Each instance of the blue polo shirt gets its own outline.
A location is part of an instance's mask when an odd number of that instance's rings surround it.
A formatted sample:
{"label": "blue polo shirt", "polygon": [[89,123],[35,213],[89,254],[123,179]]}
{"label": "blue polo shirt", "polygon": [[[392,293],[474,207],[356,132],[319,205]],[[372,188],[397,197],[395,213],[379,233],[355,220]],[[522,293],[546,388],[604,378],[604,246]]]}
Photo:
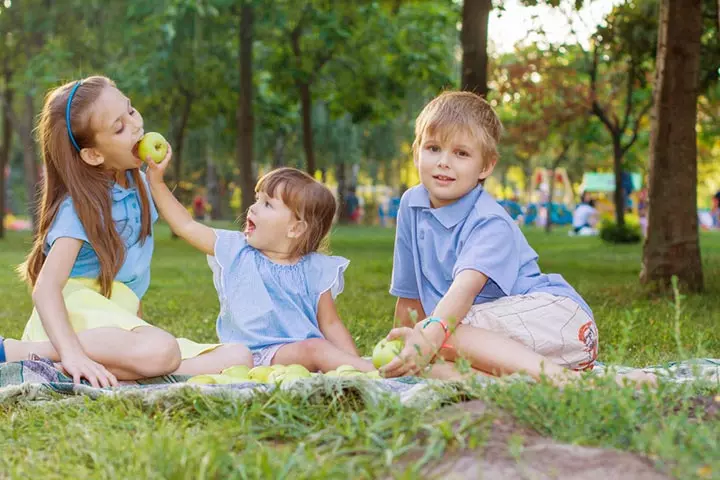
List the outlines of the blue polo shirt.
{"label": "blue polo shirt", "polygon": [[[144,242],[139,241],[142,223],[141,218],[141,204],[137,188],[128,172],[129,188],[124,188],[115,183],[108,192],[112,199],[112,218],[126,250],[125,260],[115,279],[127,285],[141,299],[149,287],[150,279],[150,265],[154,247],[154,242],[152,234],[146,238]],[[58,238],[66,237],[78,239],[84,242],[78,254],[69,277],[97,278],[100,272],[100,267],[98,257],[88,240],[85,230],[76,212],[72,199],[68,195],[61,204],[46,237],[45,246],[45,255],[49,253],[51,247]],[[141,171],[141,177],[150,203],[151,219],[152,225],[157,221],[158,215],[145,179],[145,175]]]}
{"label": "blue polo shirt", "polygon": [[501,205],[479,185],[452,205],[432,209],[427,189],[421,184],[408,190],[402,197],[398,215],[391,286],[390,292],[393,296],[420,300],[426,313],[431,315],[442,297],[446,294],[457,274],[468,269],[479,271],[489,278],[487,283],[475,299],[474,304],[481,304],[507,296],[543,292],[572,299],[592,317],[591,309],[575,290],[559,274],[542,274],[537,263],[538,255],[530,246],[521,231]]}

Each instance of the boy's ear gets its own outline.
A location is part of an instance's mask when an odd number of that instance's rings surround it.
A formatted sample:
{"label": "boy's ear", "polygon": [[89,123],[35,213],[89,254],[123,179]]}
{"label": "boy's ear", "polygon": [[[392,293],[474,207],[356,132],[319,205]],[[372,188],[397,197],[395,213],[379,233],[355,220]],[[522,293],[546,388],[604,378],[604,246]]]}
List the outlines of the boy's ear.
{"label": "boy's ear", "polygon": [[497,159],[493,159],[486,167],[485,169],[480,172],[478,179],[479,182],[481,182],[488,178],[493,172],[495,167],[497,163]]}
{"label": "boy's ear", "polygon": [[308,227],[308,223],[303,220],[298,220],[291,225],[288,231],[288,237],[293,239],[298,238],[304,234]]}
{"label": "boy's ear", "polygon": [[99,151],[94,148],[84,148],[80,150],[80,155],[83,161],[89,165],[94,166],[101,166],[104,162],[104,157]]}

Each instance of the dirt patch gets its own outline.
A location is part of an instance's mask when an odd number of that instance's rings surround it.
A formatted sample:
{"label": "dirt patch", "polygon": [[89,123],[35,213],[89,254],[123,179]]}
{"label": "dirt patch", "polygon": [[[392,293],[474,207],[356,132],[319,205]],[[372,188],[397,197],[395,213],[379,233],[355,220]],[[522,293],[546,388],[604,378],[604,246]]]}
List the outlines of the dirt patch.
{"label": "dirt patch", "polygon": [[[517,424],[509,415],[492,410],[482,401],[476,400],[445,408],[441,415],[456,414],[461,411],[471,416],[481,417],[490,414],[495,417],[488,440],[485,445],[475,450],[463,450],[446,453],[441,461],[433,463],[424,469],[422,478],[463,479],[501,479],[505,480],[522,479],[559,479],[607,480],[621,478],[640,480],[657,480],[670,478],[656,470],[648,459],[638,455],[611,449],[586,447],[559,443]],[[409,465],[418,458],[406,458],[404,464]]]}

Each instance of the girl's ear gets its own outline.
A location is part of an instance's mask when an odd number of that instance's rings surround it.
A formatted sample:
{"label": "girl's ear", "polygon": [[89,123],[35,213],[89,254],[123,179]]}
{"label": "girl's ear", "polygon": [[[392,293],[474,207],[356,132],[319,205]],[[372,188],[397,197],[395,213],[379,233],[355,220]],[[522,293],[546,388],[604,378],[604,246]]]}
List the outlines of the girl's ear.
{"label": "girl's ear", "polygon": [[295,239],[300,237],[306,232],[308,228],[308,224],[303,220],[297,220],[292,223],[288,230],[288,237]]}
{"label": "girl's ear", "polygon": [[80,150],[80,155],[83,161],[89,165],[94,166],[101,166],[104,162],[104,158],[102,154],[98,150],[94,148],[84,148]]}

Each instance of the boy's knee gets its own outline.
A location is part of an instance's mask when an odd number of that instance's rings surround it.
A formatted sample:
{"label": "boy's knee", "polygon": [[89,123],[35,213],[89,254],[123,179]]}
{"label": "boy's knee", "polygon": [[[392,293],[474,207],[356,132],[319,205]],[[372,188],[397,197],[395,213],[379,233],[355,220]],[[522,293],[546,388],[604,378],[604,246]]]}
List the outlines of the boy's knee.
{"label": "boy's knee", "polygon": [[155,330],[143,336],[142,340],[137,342],[133,362],[138,373],[145,377],[150,377],[159,376],[171,373],[177,370],[181,362],[181,353],[176,339],[171,334],[156,328]]}

